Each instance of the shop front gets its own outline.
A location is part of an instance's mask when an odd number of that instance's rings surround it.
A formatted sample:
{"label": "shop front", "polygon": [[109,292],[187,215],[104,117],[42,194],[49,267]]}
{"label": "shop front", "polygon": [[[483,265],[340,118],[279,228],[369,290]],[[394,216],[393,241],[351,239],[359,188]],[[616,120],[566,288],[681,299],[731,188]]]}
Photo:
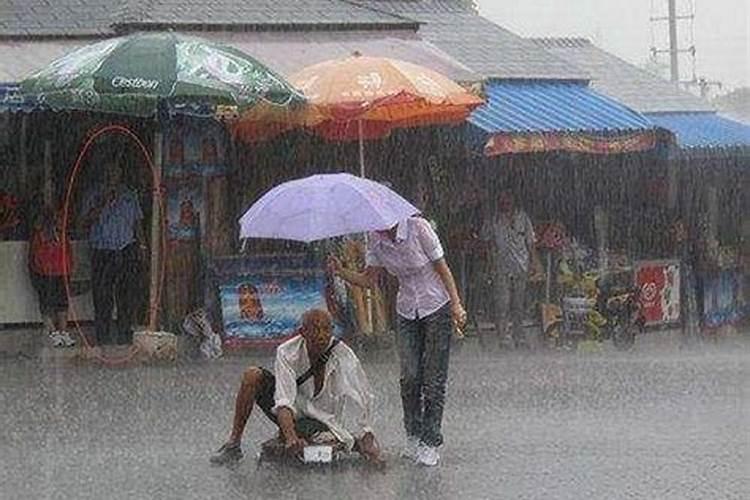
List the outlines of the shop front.
{"label": "shop front", "polygon": [[[123,154],[128,166],[125,181],[138,195],[143,202],[144,212],[148,215],[150,211],[149,195],[152,191],[147,167],[121,138],[108,137],[96,142],[87,156],[82,160],[78,176],[73,182],[71,176],[80,149],[92,131],[112,121],[110,116],[76,112],[49,112],[31,108],[21,111],[5,112],[8,140],[2,144],[3,154],[2,175],[4,182],[0,196],[0,245],[3,303],[0,307],[0,323],[7,326],[41,324],[37,292],[32,285],[29,269],[30,239],[44,207],[48,206],[61,213],[67,193],[71,195],[67,219],[67,234],[71,242],[71,256],[72,262],[67,290],[70,301],[70,319],[85,324],[94,319],[91,289],[91,262],[86,233],[81,224],[82,201],[100,180],[105,159],[116,154]],[[134,131],[140,136],[148,137],[151,127],[147,123],[123,119],[116,122]]]}
{"label": "shop front", "polygon": [[[457,188],[447,218],[455,249],[461,260],[470,308],[478,323],[492,323],[495,272],[494,255],[480,242],[485,224],[498,216],[497,194],[504,190],[512,191],[519,208],[526,212],[534,225],[543,273],[530,272],[527,288],[528,322],[542,325],[541,331],[558,315],[564,299],[592,298],[599,293],[597,278],[631,288],[655,274],[657,266],[664,276],[659,280],[677,279],[675,263],[671,261],[655,263],[671,257],[652,252],[653,229],[643,210],[658,201],[667,173],[662,157],[673,136],[656,128],[642,115],[593,91],[586,84],[571,82],[490,82],[487,86],[488,102],[470,117],[470,136],[481,149],[483,158],[474,158],[468,192]],[[679,302],[678,283],[665,290],[663,282],[655,300],[665,310],[673,311]],[[673,323],[676,319],[668,314],[658,317],[653,314],[651,324]]]}
{"label": "shop front", "polygon": [[692,221],[688,232],[694,241],[696,294],[702,322],[706,333],[717,333],[747,322],[750,317],[748,290],[748,271],[750,236],[748,223],[750,207],[750,126],[712,112],[697,113],[656,113],[648,115],[652,121],[672,131],[676,135],[677,145],[670,152],[669,160],[670,168],[674,173],[677,205],[686,220]]}

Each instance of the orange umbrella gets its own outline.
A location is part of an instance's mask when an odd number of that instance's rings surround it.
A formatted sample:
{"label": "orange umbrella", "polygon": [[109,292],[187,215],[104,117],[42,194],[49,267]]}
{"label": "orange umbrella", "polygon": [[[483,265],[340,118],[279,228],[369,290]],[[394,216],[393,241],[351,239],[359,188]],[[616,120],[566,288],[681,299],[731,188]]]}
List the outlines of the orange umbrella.
{"label": "orange umbrella", "polygon": [[226,120],[235,136],[242,138],[245,142],[258,142],[267,140],[295,128],[311,126],[321,122],[322,118],[315,108],[306,103],[297,104],[293,106],[281,106],[265,102],[259,104],[239,115],[234,107],[228,107],[217,110],[217,117]]}
{"label": "orange umbrella", "polygon": [[483,100],[467,91],[462,87],[448,78],[430,69],[404,61],[380,57],[368,57],[355,53],[352,57],[324,62],[307,67],[289,78],[290,83],[302,91],[317,111],[315,118],[308,125],[319,134],[331,140],[359,140],[361,172],[364,177],[363,140],[385,137],[395,128],[461,123]]}

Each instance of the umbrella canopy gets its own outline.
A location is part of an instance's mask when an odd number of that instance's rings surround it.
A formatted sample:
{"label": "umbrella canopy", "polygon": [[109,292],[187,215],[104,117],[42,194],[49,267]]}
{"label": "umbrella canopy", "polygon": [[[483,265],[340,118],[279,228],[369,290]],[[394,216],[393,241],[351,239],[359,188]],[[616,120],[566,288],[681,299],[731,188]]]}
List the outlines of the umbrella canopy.
{"label": "umbrella canopy", "polygon": [[388,229],[410,216],[417,214],[419,210],[389,188],[376,182],[344,173],[316,175],[284,183],[274,188],[261,197],[240,219],[240,237],[283,239],[307,242],[349,234]]}
{"label": "umbrella canopy", "polygon": [[257,108],[256,116],[262,119],[272,118],[277,110],[282,116],[292,107],[305,104],[305,99],[281,77],[251,57],[233,48],[198,38],[171,33],[140,33],[125,37],[109,39],[80,48],[53,62],[20,82],[21,92],[38,103],[56,109],[75,109],[147,116],[155,113],[160,102],[164,102],[172,109],[212,115],[218,106],[235,106],[238,112]]}
{"label": "umbrella canopy", "polygon": [[350,140],[385,137],[394,128],[461,123],[475,108],[483,103],[482,99],[472,94],[448,78],[430,69],[404,61],[380,57],[369,57],[356,54],[344,59],[327,61],[307,67],[290,77],[290,82],[302,91],[321,115],[314,129],[325,137],[337,140]]}

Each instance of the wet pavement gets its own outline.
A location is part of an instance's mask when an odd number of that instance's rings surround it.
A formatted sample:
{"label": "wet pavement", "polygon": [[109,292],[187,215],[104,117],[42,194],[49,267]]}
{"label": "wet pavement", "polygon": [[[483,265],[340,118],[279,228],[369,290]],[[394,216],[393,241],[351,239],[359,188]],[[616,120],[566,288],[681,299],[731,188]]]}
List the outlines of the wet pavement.
{"label": "wet pavement", "polygon": [[228,435],[235,388],[244,366],[259,363],[271,367],[271,356],[232,356],[216,362],[185,362],[172,366],[144,366],[114,369],[35,360],[0,359],[0,499],[160,498],[423,499],[611,499],[624,498],[675,499],[750,498],[750,396],[749,344],[747,336],[714,344],[679,348],[679,344],[639,341],[634,352],[550,353],[521,354],[484,347],[472,338],[453,351],[444,430],[446,439],[440,467],[425,470],[397,457],[402,437],[395,354],[382,351],[364,356],[365,367],[376,390],[375,425],[389,465],[381,472],[352,459],[333,466],[302,468],[255,460],[261,442],[274,434],[274,428],[259,411],[252,414],[245,440],[245,459],[233,469],[209,466],[208,457]]}

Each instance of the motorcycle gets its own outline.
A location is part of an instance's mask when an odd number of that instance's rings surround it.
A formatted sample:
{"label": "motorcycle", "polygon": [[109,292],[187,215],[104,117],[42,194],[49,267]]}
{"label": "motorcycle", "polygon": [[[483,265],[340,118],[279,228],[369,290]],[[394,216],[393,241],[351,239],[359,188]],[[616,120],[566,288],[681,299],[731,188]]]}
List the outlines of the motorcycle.
{"label": "motorcycle", "polygon": [[578,289],[587,292],[582,296],[567,296],[562,299],[562,306],[546,304],[543,310],[543,336],[546,344],[564,348],[576,348],[579,341],[586,340],[600,342],[611,339],[618,350],[627,350],[633,347],[636,335],[643,332],[645,321],[641,310],[640,291],[637,287],[618,286],[608,282],[596,273],[585,273],[577,281]]}

